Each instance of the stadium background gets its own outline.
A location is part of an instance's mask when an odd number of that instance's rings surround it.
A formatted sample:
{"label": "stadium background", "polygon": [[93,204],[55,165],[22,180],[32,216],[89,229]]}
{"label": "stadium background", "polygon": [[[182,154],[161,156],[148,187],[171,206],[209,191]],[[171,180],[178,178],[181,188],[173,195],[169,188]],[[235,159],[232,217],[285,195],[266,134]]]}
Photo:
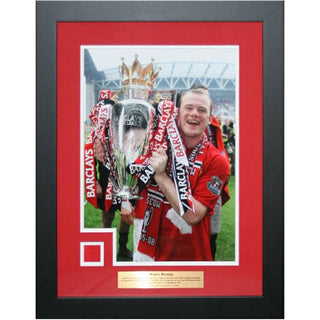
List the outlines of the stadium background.
{"label": "stadium background", "polygon": [[[213,100],[213,114],[221,116],[223,123],[232,118],[236,123],[236,80],[237,72],[235,63],[228,62],[200,61],[180,61],[162,62],[157,60],[153,62],[156,71],[160,66],[161,70],[153,88],[153,92],[176,90],[182,92],[188,90],[193,84],[203,84],[209,89],[210,95]],[[90,124],[88,116],[98,97],[99,90],[105,89],[109,89],[113,91],[118,91],[122,88],[119,66],[121,61],[119,56],[119,64],[107,69],[98,70],[95,62],[89,49],[85,48],[83,51],[84,68],[83,68],[85,87],[85,104],[83,119]],[[150,61],[140,61],[144,67]],[[129,66],[135,58],[132,55],[132,61],[125,61]]]}

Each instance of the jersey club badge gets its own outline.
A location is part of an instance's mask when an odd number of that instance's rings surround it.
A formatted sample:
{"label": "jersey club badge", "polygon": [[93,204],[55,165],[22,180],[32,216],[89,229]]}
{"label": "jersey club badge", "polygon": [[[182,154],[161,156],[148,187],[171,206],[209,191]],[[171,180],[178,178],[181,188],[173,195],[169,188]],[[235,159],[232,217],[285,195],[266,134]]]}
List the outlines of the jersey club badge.
{"label": "jersey club badge", "polygon": [[210,182],[207,183],[207,186],[211,193],[215,195],[220,195],[220,191],[223,183],[217,176],[213,176],[210,181]]}

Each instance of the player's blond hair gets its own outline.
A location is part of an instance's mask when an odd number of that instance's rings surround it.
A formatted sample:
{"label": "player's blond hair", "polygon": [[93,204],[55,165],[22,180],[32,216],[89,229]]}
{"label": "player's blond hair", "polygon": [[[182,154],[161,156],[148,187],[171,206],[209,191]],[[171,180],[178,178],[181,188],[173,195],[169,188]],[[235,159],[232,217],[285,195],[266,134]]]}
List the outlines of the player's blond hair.
{"label": "player's blond hair", "polygon": [[[202,88],[198,88],[196,89],[191,89],[182,93],[181,95],[180,102],[180,107],[183,100],[184,96],[190,93],[192,93],[200,95],[206,95],[209,99],[209,103],[210,103],[209,107],[210,115],[211,115],[213,103],[211,98],[209,94],[206,89]],[[206,93],[205,91],[206,90]]]}

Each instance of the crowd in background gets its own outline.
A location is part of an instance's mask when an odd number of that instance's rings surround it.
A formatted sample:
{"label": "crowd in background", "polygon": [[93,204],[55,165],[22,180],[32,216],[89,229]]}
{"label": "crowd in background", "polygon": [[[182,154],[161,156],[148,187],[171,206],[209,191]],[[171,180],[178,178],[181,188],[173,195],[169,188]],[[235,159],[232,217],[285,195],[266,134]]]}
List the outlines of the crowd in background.
{"label": "crowd in background", "polygon": [[216,118],[220,124],[221,128],[222,136],[225,147],[227,153],[230,161],[230,165],[231,173],[233,176],[235,173],[235,146],[236,148],[235,139],[235,135],[236,133],[234,120],[231,118],[227,118],[224,122],[221,118],[220,114],[216,114]]}

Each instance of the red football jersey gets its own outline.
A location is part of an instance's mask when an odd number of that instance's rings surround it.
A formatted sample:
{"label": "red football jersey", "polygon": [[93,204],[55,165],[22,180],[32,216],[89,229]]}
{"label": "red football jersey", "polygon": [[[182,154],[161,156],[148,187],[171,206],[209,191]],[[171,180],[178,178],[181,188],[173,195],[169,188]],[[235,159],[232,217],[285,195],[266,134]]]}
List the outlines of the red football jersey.
{"label": "red football jersey", "polygon": [[205,261],[212,260],[210,245],[210,215],[221,192],[221,190],[228,174],[228,164],[225,159],[215,147],[207,142],[207,151],[201,167],[199,175],[196,182],[191,185],[192,193],[193,197],[204,205],[209,209],[208,214],[197,224],[193,226],[189,226],[178,214],[172,211],[170,205],[165,205],[163,211],[155,259],[157,261]]}
{"label": "red football jersey", "polygon": [[[220,125],[218,121],[215,117],[212,117],[212,120],[206,131],[209,137],[210,142],[219,150],[229,163],[229,175],[230,173],[230,165],[227,153],[225,149],[222,137],[222,134]],[[222,203],[223,206],[230,198],[229,190],[228,189],[228,185],[225,185],[221,193]]]}

